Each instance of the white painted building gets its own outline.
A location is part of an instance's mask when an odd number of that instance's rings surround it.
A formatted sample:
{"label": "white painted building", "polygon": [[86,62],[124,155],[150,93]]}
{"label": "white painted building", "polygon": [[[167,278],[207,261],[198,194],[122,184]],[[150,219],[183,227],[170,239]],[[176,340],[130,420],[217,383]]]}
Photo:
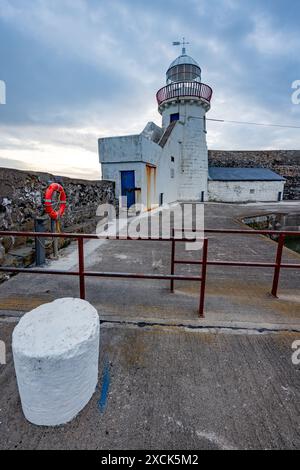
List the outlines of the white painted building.
{"label": "white painted building", "polygon": [[[162,128],[150,121],[140,134],[120,137],[99,138],[99,156],[102,169],[102,179],[116,181],[116,197],[124,196],[121,205],[129,207],[140,202],[146,210],[150,210],[162,204],[177,201],[199,201],[218,200],[224,196],[224,200],[238,199],[238,191],[228,184],[227,190],[231,195],[226,194],[226,186],[218,181],[209,181],[208,168],[208,153],[206,139],[206,113],[210,108],[212,89],[201,82],[201,69],[195,60],[186,54],[184,47],[182,53],[168,68],[166,76],[166,85],[157,92],[158,110],[162,117]],[[282,181],[273,182],[275,187],[278,183],[276,199],[274,190],[274,200],[278,200],[278,195],[282,190]],[[255,193],[249,192],[253,197],[246,200],[266,200],[254,198],[263,193],[257,189]],[[257,185],[263,184],[257,180]],[[245,197],[243,193],[241,200]]]}
{"label": "white painted building", "polygon": [[283,198],[283,194],[285,181],[283,177],[268,169],[262,168],[235,168],[209,167],[209,174],[208,188],[210,201],[235,203],[240,202],[254,202],[258,201],[263,202],[281,201]]}

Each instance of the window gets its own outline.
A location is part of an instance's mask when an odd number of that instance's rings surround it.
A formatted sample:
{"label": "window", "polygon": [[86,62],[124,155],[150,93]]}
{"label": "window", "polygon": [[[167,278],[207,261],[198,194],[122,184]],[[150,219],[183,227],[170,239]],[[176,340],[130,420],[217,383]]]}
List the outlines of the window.
{"label": "window", "polygon": [[174,114],[170,114],[170,123],[176,121],[180,120],[179,119],[179,113],[172,113]]}
{"label": "window", "polygon": [[175,159],[172,155],[171,157],[171,162],[174,162],[175,160]]}
{"label": "window", "polygon": [[201,77],[201,69],[197,66],[190,64],[181,64],[176,66],[175,66],[168,70],[167,77],[168,80],[172,82],[176,82],[193,80],[200,79]]}
{"label": "window", "polygon": [[254,194],[255,193],[255,189],[250,189],[250,194]]}

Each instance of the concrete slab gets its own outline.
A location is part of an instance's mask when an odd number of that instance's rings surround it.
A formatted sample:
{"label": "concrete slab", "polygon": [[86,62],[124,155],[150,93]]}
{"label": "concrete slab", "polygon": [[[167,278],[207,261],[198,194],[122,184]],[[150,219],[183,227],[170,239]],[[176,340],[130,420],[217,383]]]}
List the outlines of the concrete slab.
{"label": "concrete slab", "polygon": [[[12,329],[22,314],[40,304],[57,297],[76,296],[79,292],[77,279],[70,277],[25,274],[16,276],[0,286],[0,339],[7,344],[7,365],[0,367],[0,449],[217,449],[297,449],[300,444],[299,415],[300,368],[292,363],[292,343],[300,337],[300,271],[283,270],[280,281],[280,299],[274,299],[269,295],[272,279],[272,269],[209,267],[206,300],[206,319],[201,321],[197,316],[199,284],[176,282],[174,295],[170,293],[168,281],[143,281],[119,279],[86,279],[87,299],[98,309],[102,325],[99,385],[97,392],[88,406],[73,423],[56,429],[37,428],[26,422],[22,414],[15,379],[10,346]],[[91,270],[170,273],[170,244],[165,242],[140,242],[109,241],[88,244],[86,266]],[[262,236],[224,236],[214,235],[209,237],[209,259],[224,259],[274,261],[276,243]],[[250,205],[240,206],[209,204],[206,208],[206,228],[241,228],[241,217],[267,211],[282,210],[282,205]],[[68,258],[58,262],[68,270],[76,263],[76,255],[68,247]],[[300,256],[285,248],[283,257],[290,263],[299,263]],[[181,266],[177,272],[199,273],[196,266]],[[197,252],[185,253],[180,246],[177,255],[193,258],[201,255]],[[299,211],[299,206],[291,205],[289,210]]]}
{"label": "concrete slab", "polygon": [[110,325],[102,326],[99,386],[91,402],[72,423],[58,428],[36,427],[25,421],[20,406],[9,343],[13,325],[0,323],[0,338],[8,343],[7,366],[0,366],[0,449],[158,449],[162,450],[241,449],[297,449],[300,445],[299,422],[300,367],[293,365],[291,343],[300,336],[294,333],[258,334],[203,332],[169,327],[138,327],[131,325],[116,326]]}

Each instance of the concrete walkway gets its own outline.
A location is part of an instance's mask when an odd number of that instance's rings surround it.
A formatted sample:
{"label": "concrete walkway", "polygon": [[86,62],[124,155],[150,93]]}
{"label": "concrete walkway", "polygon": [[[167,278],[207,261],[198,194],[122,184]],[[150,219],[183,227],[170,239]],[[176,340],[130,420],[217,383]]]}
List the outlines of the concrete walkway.
{"label": "concrete walkway", "polygon": [[[292,342],[300,337],[294,333],[256,334],[231,334],[212,332],[198,332],[181,328],[116,326],[106,324],[101,331],[101,344],[99,386],[92,400],[74,421],[67,425],[57,428],[38,428],[26,422],[21,411],[10,349],[8,353],[8,364],[0,367],[0,449],[159,449],[163,450],[240,449],[296,449],[300,447],[299,407],[300,369],[291,363]],[[1,337],[9,339],[14,325],[1,323]],[[107,393],[103,384],[109,385]]]}
{"label": "concrete walkway", "polygon": [[[18,275],[0,286],[0,340],[5,341],[8,351],[6,366],[0,366],[0,448],[22,448],[155,449],[299,448],[299,366],[292,364],[292,343],[300,337],[300,271],[283,270],[280,282],[280,299],[273,299],[269,294],[272,281],[272,269],[209,267],[206,303],[206,320],[197,318],[199,284],[176,282],[175,294],[169,293],[167,281],[142,281],[118,279],[87,279],[87,300],[97,307],[102,322],[99,388],[92,401],[74,422],[57,429],[39,428],[30,425],[23,417],[18,396],[10,348],[11,332],[20,315],[37,305],[57,297],[76,296],[78,292],[78,280],[69,277]],[[86,246],[89,251],[86,261],[89,270],[170,273],[170,244],[166,242],[142,242],[108,241]],[[260,236],[214,236],[209,237],[209,259],[273,261],[277,243]],[[205,228],[241,228],[241,217],[266,212],[283,211],[283,204],[247,206],[210,204],[205,207]],[[284,249],[284,258],[291,263],[299,263],[300,256]],[[182,272],[197,273],[197,267],[177,267]],[[284,210],[299,212],[298,206],[284,204]],[[183,254],[195,259],[201,253],[191,252]],[[109,384],[107,395],[103,384]]]}
{"label": "concrete walkway", "polygon": [[[99,311],[103,320],[146,322],[160,322],[174,324],[182,323],[202,326],[251,328],[288,329],[299,329],[300,295],[300,270],[282,270],[280,279],[279,300],[270,296],[273,274],[273,268],[246,268],[209,266],[207,277],[206,304],[206,320],[199,320],[197,312],[199,300],[199,283],[176,281],[174,294],[169,293],[169,281],[122,279],[86,278],[86,297]],[[97,271],[107,271],[166,274],[170,273],[171,242],[110,241],[91,241],[86,244],[86,269]],[[79,295],[77,278],[57,276],[19,275],[0,286],[0,316],[10,315],[17,316],[38,304],[59,297]],[[209,235],[209,259],[219,260],[274,261],[278,243],[259,235],[215,235]],[[258,206],[208,204],[205,208],[205,228],[241,228],[240,219],[247,215],[267,212],[282,211],[282,205]],[[178,258],[201,259],[201,253],[197,251],[186,252],[184,243],[178,242],[176,248]],[[73,268],[77,263],[76,244],[74,253],[68,263],[63,260],[51,265],[60,269]],[[175,272],[199,275],[200,266],[178,265]],[[300,255],[285,248],[283,259],[289,263],[300,263]],[[291,205],[288,211],[299,210],[297,206]]]}

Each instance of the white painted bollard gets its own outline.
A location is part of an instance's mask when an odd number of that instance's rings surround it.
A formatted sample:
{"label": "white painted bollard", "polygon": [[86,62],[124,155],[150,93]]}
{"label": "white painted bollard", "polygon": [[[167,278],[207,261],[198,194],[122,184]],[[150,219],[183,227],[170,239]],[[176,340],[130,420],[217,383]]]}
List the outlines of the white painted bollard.
{"label": "white painted bollard", "polygon": [[63,424],[73,419],[88,403],[95,391],[98,379],[98,367],[100,324],[98,314],[95,308],[83,300],[71,298],[64,298],[41,306],[24,315],[13,332],[13,355],[18,385],[23,411],[27,420],[34,424],[52,426]]}

